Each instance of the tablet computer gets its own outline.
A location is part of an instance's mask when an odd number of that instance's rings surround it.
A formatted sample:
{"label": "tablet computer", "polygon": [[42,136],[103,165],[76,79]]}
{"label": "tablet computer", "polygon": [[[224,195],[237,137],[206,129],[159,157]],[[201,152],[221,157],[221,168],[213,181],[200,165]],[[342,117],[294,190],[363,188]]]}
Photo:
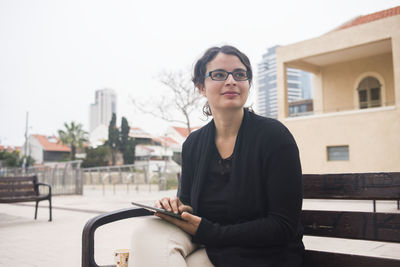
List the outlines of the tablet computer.
{"label": "tablet computer", "polygon": [[130,203],[136,206],[141,207],[153,212],[159,212],[176,218],[181,219],[181,215],[180,214],[176,214],[172,212],[167,211],[167,210],[154,207],[150,206],[135,202],[132,202]]}

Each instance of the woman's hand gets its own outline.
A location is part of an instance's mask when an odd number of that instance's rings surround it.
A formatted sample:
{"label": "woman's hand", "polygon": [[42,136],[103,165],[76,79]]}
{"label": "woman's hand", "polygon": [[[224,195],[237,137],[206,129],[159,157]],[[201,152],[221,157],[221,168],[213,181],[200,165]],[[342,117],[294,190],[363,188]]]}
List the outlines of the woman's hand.
{"label": "woman's hand", "polygon": [[185,205],[180,201],[178,197],[174,197],[170,198],[166,197],[160,200],[155,203],[155,207],[164,209],[168,211],[173,212],[176,214],[181,214],[182,220],[160,213],[156,212],[155,215],[169,222],[174,224],[179,227],[184,231],[192,235],[196,233],[202,218],[191,214],[193,210],[191,206]]}
{"label": "woman's hand", "polygon": [[156,212],[155,215],[173,224],[174,224],[189,234],[194,235],[195,235],[199,226],[201,222],[201,217],[196,216],[191,214],[187,212],[183,212],[181,215],[182,220],[173,217],[162,213]]}
{"label": "woman's hand", "polygon": [[179,214],[185,212],[193,213],[193,211],[192,207],[183,204],[178,197],[174,197],[168,198],[170,197],[165,197],[160,200],[159,200],[155,203],[155,207],[158,208],[162,208],[170,212],[172,212],[176,214]]}

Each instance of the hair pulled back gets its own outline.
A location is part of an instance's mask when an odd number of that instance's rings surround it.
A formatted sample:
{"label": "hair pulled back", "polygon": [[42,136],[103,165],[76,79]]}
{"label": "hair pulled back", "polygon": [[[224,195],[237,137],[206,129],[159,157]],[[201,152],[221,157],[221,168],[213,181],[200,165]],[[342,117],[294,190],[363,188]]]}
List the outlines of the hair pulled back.
{"label": "hair pulled back", "polygon": [[[219,47],[212,47],[206,50],[203,56],[195,63],[192,81],[195,87],[203,86],[204,84],[207,66],[207,64],[211,61],[220,53],[237,56],[241,62],[246,68],[248,75],[249,79],[248,80],[251,87],[253,75],[252,69],[249,58],[243,53],[239,50],[232,46],[227,45]],[[213,115],[207,101],[203,108],[203,114],[207,116]]]}

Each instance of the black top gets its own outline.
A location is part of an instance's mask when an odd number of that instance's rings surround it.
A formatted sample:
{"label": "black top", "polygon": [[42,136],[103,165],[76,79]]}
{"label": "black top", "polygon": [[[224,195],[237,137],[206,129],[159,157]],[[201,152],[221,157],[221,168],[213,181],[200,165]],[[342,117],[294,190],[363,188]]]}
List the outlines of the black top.
{"label": "black top", "polygon": [[228,188],[228,184],[230,180],[231,168],[233,155],[225,159],[222,159],[215,145],[211,155],[210,164],[204,185],[202,189],[201,196],[199,200],[199,206],[198,215],[211,221],[220,223],[221,225],[225,225],[229,223],[228,218],[228,212],[226,208],[230,194]]}
{"label": "black top", "polygon": [[[292,136],[285,126],[276,120],[259,116],[246,110],[236,141],[232,159],[231,174],[225,189],[227,193],[224,221],[218,222],[204,215],[193,240],[205,245],[207,253],[212,263],[217,266],[300,266],[304,250],[300,220],[302,201],[302,178],[301,169],[297,146]],[[178,195],[182,202],[192,206],[195,214],[201,216],[202,208],[203,188],[209,177],[212,156],[215,149],[215,126],[213,120],[205,126],[191,134],[183,144],[182,155],[182,174],[178,191]]]}

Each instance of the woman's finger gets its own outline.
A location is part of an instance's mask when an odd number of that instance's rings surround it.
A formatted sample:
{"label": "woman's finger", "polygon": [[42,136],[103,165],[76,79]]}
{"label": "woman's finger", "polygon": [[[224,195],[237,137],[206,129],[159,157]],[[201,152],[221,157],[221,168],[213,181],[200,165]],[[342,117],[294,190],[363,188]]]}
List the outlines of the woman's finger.
{"label": "woman's finger", "polygon": [[159,208],[163,208],[161,203],[160,200],[157,200],[154,205],[154,207]]}
{"label": "woman's finger", "polygon": [[169,197],[165,197],[161,199],[161,202],[162,208],[166,209],[168,211],[172,211],[172,209],[170,203]]}
{"label": "woman's finger", "polygon": [[170,201],[171,207],[174,213],[178,214],[179,212],[179,208],[180,202],[179,198],[175,197],[171,198]]}
{"label": "woman's finger", "polygon": [[186,211],[186,212],[193,213],[193,208],[191,206],[185,205],[183,205],[183,204],[179,206],[179,212],[182,213]]}

